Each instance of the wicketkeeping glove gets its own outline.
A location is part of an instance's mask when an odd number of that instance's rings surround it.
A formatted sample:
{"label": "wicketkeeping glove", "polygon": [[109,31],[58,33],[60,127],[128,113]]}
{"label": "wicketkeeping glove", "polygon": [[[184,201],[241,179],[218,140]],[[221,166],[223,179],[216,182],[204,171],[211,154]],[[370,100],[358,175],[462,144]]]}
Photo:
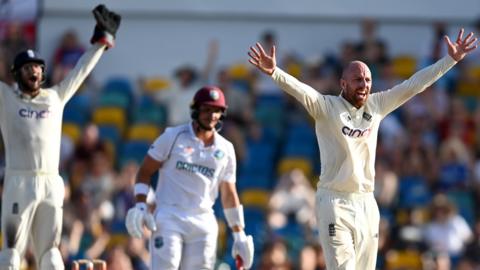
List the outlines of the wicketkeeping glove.
{"label": "wicketkeeping glove", "polygon": [[141,238],[143,237],[143,225],[145,225],[148,229],[152,231],[156,231],[156,226],[155,221],[153,215],[149,213],[147,207],[145,203],[137,203],[135,207],[133,207],[127,212],[126,221],[126,227],[129,234],[134,237]]}
{"label": "wicketkeeping glove", "polygon": [[234,233],[234,241],[232,249],[232,255],[234,259],[235,259],[237,255],[240,256],[243,262],[243,267],[246,269],[250,269],[253,263],[254,252],[254,248],[253,239],[251,235],[246,235],[244,231],[240,231],[242,232]]}
{"label": "wicketkeeping glove", "polygon": [[93,14],[97,23],[95,27],[93,35],[91,39],[92,44],[99,42],[107,45],[109,48],[114,46],[114,40],[121,21],[121,16],[114,12],[110,11],[102,4],[95,7],[92,11]]}

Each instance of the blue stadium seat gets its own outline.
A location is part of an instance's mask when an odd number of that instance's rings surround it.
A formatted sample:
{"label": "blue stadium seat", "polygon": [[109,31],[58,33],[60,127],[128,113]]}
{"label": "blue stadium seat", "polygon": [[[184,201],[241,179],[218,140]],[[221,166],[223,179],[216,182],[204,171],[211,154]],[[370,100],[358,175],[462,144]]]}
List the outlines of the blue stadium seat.
{"label": "blue stadium seat", "polygon": [[84,126],[89,120],[91,116],[91,103],[86,95],[81,94],[77,94],[72,97],[67,103],[64,109],[63,117],[63,121],[66,122],[74,123],[80,126]]}
{"label": "blue stadium seat", "polygon": [[432,195],[424,177],[418,176],[406,176],[400,178],[399,182],[398,199],[398,208],[411,208],[418,207],[426,205],[431,201]]}
{"label": "blue stadium seat", "polygon": [[146,155],[151,144],[143,141],[126,141],[121,147],[120,153],[119,166],[121,167],[129,161],[133,160],[139,164],[142,162],[145,156]]}

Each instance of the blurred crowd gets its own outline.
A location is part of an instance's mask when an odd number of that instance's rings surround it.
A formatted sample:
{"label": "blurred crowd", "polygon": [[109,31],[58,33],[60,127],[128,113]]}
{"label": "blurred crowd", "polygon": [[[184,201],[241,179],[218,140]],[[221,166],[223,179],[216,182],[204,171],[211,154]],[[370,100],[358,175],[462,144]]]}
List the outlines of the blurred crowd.
{"label": "blurred crowd", "polygon": [[[237,184],[241,201],[245,206],[246,234],[252,234],[255,240],[255,270],[325,270],[324,258],[316,237],[314,210],[315,185],[320,172],[319,154],[311,119],[303,108],[274,85],[270,78],[253,70],[246,62],[217,68],[216,59],[220,44],[213,40],[208,48],[206,65],[201,68],[190,65],[179,66],[174,74],[140,78],[136,82],[119,76],[103,82],[95,81],[95,71],[65,108],[60,170],[66,185],[63,233],[61,251],[66,265],[79,258],[98,258],[106,260],[110,270],[148,270],[148,239],[135,239],[128,237],[124,224],[125,212],[134,204],[133,185],[138,167],[150,144],[168,126],[190,121],[189,105],[195,91],[205,84],[215,84],[224,90],[228,105],[227,116],[220,132],[235,144],[238,164]],[[377,270],[480,269],[480,212],[476,207],[480,201],[480,55],[478,51],[456,66],[439,81],[385,118],[381,126],[377,148],[376,185],[375,194],[381,211],[380,240]],[[339,95],[338,81],[343,64],[355,59],[363,60],[372,70],[373,92],[386,90],[412,75],[415,71],[436,61],[446,54],[443,39],[448,25],[439,22],[432,25],[433,41],[422,40],[430,53],[421,58],[409,55],[390,55],[389,41],[378,35],[379,24],[369,18],[361,23],[361,39],[341,42],[339,54],[322,54],[302,59],[292,48],[283,48],[273,30],[260,33],[259,41],[267,48],[276,44],[279,66],[323,94]],[[47,85],[52,85],[62,80],[83,53],[87,45],[79,41],[74,31],[67,31],[59,40],[53,59],[47,59]],[[23,38],[21,25],[13,23],[2,38],[0,46],[0,80],[12,85],[9,66],[14,55],[22,49],[33,47],[32,41]],[[230,253],[232,241],[220,207],[214,206],[220,226],[217,269],[234,269]],[[32,261],[27,259],[23,264],[25,269],[35,269]],[[473,27],[478,35],[480,31],[480,19]],[[0,158],[2,171],[5,161],[2,154]]]}

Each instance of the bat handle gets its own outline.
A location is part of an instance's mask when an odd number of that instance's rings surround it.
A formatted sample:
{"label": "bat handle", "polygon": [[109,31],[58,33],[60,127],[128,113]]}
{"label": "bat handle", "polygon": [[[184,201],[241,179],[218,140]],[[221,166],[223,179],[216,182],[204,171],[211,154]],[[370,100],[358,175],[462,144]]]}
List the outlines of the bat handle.
{"label": "bat handle", "polygon": [[243,260],[242,259],[238,254],[235,259],[236,269],[239,270],[245,270],[243,263]]}

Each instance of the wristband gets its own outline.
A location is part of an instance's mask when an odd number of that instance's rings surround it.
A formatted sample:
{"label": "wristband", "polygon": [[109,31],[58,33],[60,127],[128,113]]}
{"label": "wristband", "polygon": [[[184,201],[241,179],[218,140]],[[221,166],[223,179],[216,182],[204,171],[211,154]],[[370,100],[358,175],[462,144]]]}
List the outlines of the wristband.
{"label": "wristband", "polygon": [[233,208],[224,209],[224,214],[228,224],[230,228],[237,225],[243,228],[245,227],[244,214],[242,205],[238,205],[237,207]]}
{"label": "wristband", "polygon": [[136,183],[134,186],[134,194],[135,196],[140,195],[147,195],[150,189],[149,185],[148,185],[144,183],[140,182],[141,183]]}

